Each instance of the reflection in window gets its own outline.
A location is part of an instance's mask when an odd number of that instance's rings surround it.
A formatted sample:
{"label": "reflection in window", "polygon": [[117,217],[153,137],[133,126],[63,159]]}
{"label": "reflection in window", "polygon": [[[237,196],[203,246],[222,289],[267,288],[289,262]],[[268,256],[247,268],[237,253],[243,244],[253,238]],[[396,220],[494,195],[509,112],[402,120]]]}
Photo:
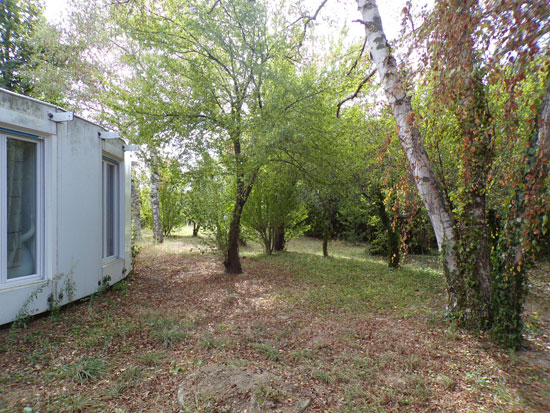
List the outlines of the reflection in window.
{"label": "reflection in window", "polygon": [[104,160],[102,173],[103,177],[103,258],[107,258],[117,256],[118,252],[117,248],[118,244],[118,187],[117,183],[118,175],[118,165]]}
{"label": "reflection in window", "polygon": [[37,143],[9,138],[7,142],[7,278],[12,279],[37,273],[37,147]]}

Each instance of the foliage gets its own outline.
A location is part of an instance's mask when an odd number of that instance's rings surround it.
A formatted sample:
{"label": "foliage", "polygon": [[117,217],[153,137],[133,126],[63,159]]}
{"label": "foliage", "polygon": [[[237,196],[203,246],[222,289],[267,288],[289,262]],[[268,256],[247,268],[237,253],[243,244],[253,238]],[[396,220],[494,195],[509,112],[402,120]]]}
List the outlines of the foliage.
{"label": "foliage", "polygon": [[[185,190],[186,183],[182,167],[179,162],[169,155],[158,155],[156,167],[159,175],[159,183],[158,188],[161,223],[164,236],[170,236],[174,231],[184,226],[188,218],[186,209]],[[142,222],[146,227],[153,228],[152,210],[151,201],[151,189],[150,180],[146,169],[140,173],[136,173],[136,180],[140,189],[139,193],[141,209],[140,214]]]}
{"label": "foliage", "polygon": [[548,56],[542,47],[549,28],[544,24],[547,7],[537,3],[488,2],[484,3],[440,1],[426,20],[419,39],[424,42],[423,60],[432,69],[424,75],[425,82],[418,96],[421,125],[446,202],[453,215],[455,237],[452,249],[446,253],[456,257],[457,267],[446,272],[451,299],[448,310],[464,326],[490,330],[496,341],[515,349],[521,346],[523,326],[521,315],[527,289],[526,269],[533,258],[533,252],[542,233],[541,224],[548,212],[546,176],[548,157],[543,148],[546,137],[541,134],[538,123],[544,97],[548,94],[547,74]]}
{"label": "foliage", "polygon": [[24,94],[29,94],[32,90],[32,83],[20,73],[30,65],[32,53],[30,41],[36,28],[43,20],[41,4],[35,0],[26,0],[22,1],[14,0],[3,0],[0,5],[0,87],[16,92]]}
{"label": "foliage", "polygon": [[167,158],[160,169],[159,196],[162,229],[165,236],[169,236],[174,230],[185,225],[186,221],[184,202],[184,186],[183,175],[180,164],[174,160]]}
{"label": "foliage", "polygon": [[21,306],[12,324],[12,328],[26,327],[29,320],[33,313],[31,306],[43,291],[53,284],[58,282],[60,279],[65,278],[65,279],[58,295],[50,294],[48,298],[48,301],[51,311],[57,312],[60,304],[63,298],[63,292],[67,293],[68,300],[72,302],[76,288],[72,276],[72,272],[65,276],[65,275],[61,273],[56,275],[50,279],[48,279],[43,282],[30,293]]}
{"label": "foliage", "polygon": [[285,242],[301,234],[307,228],[305,224],[306,212],[305,207],[299,196],[300,189],[296,181],[296,172],[287,167],[280,165],[275,165],[263,170],[250,196],[242,216],[243,224],[254,230],[257,238],[264,246],[265,254],[271,254],[276,247],[277,231],[283,231]]}

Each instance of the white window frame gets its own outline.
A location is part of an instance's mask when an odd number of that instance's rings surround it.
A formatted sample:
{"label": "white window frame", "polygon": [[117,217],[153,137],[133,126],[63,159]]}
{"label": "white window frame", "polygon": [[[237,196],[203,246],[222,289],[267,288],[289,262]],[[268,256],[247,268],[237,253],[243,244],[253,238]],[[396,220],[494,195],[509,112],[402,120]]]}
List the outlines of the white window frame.
{"label": "white window frame", "polygon": [[[120,163],[105,156],[103,156],[102,163],[102,258],[104,262],[115,260],[120,257],[120,174]],[[108,225],[106,211],[108,207],[106,192],[108,187],[107,182],[107,165],[114,166],[113,189],[113,242],[114,254],[107,256],[106,253],[108,245],[107,234],[108,236]]]}
{"label": "white window frame", "polygon": [[[37,136],[4,129],[0,129],[0,242],[0,288],[11,287],[35,281],[44,279],[44,258],[45,244],[44,240],[45,202],[44,176],[45,172],[44,167],[44,141],[42,137]],[[8,279],[8,273],[7,264],[8,260],[7,253],[7,211],[8,207],[7,186],[7,146],[8,138],[23,141],[34,143],[36,146],[36,175],[37,190],[36,197],[37,202],[36,209],[36,273],[11,279]]]}

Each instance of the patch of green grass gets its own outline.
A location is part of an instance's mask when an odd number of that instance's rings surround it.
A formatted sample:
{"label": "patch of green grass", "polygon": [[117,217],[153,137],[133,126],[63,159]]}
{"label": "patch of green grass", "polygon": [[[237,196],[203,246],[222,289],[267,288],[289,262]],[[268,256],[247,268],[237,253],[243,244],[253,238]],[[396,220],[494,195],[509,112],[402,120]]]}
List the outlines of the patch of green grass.
{"label": "patch of green grass", "polygon": [[351,413],[360,412],[383,412],[385,411],[376,401],[372,400],[373,396],[371,391],[367,390],[363,384],[358,382],[346,387],[345,392],[345,402],[342,411]]}
{"label": "patch of green grass", "polygon": [[215,338],[211,332],[207,331],[202,334],[200,339],[198,345],[206,349],[212,349],[224,347],[224,341],[219,339]]}
{"label": "patch of green grass", "polygon": [[283,356],[276,347],[271,344],[267,343],[253,343],[252,346],[258,353],[262,354],[267,357],[271,361],[279,361],[283,360]]}
{"label": "patch of green grass", "polygon": [[84,357],[74,363],[69,364],[63,367],[60,372],[60,376],[80,383],[97,381],[101,379],[106,375],[108,368],[106,361],[100,357]]}
{"label": "patch of green grass", "polygon": [[141,364],[147,367],[158,367],[163,361],[165,357],[165,353],[163,352],[148,352],[146,353],[142,353],[137,356],[137,361]]}
{"label": "patch of green grass", "polygon": [[444,279],[436,270],[407,267],[398,270],[388,269],[387,264],[365,259],[334,258],[328,259],[315,255],[298,253],[290,253],[279,256],[265,256],[258,259],[275,263],[293,273],[297,279],[311,286],[308,290],[287,289],[284,297],[291,302],[304,303],[317,310],[331,312],[335,310],[351,312],[368,312],[374,310],[388,310],[399,311],[408,317],[414,314],[439,310],[444,296]]}
{"label": "patch of green grass", "polygon": [[165,347],[170,347],[193,336],[189,331],[194,327],[193,324],[187,321],[155,314],[149,316],[150,319],[148,323],[151,329],[150,332],[150,337],[157,340],[161,341]]}
{"label": "patch of green grass", "polygon": [[109,388],[103,394],[109,399],[116,399],[121,396],[124,392],[133,387],[143,380],[146,375],[142,368],[138,366],[130,365],[121,371],[119,376],[116,382],[110,384]]}
{"label": "patch of green grass", "polygon": [[138,382],[144,378],[145,374],[142,368],[138,366],[130,365],[121,371],[119,378],[122,382],[129,383],[133,383]]}
{"label": "patch of green grass", "polygon": [[303,360],[309,360],[315,358],[315,354],[311,351],[306,349],[302,349],[294,351],[290,354],[289,358],[294,361]]}
{"label": "patch of green grass", "polygon": [[74,412],[97,411],[105,410],[105,406],[100,402],[92,399],[90,396],[82,394],[68,394],[60,397],[52,403],[52,405],[48,407],[47,411],[65,412]]}
{"label": "patch of green grass", "polygon": [[331,384],[335,382],[335,377],[333,373],[325,370],[317,369],[312,369],[311,371],[311,375],[314,379],[318,380],[327,384]]}

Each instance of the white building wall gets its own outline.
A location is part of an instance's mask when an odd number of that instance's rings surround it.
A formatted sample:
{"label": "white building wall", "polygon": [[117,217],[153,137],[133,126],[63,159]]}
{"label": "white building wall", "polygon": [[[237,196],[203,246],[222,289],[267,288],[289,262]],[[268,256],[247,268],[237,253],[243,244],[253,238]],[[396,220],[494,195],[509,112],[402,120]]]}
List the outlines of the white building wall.
{"label": "white building wall", "polygon": [[[73,301],[96,292],[108,274],[111,284],[124,278],[131,269],[130,193],[130,179],[124,178],[130,171],[130,162],[125,162],[124,143],[121,139],[105,140],[98,138],[98,132],[105,130],[90,122],[76,117],[71,122],[55,123],[48,119],[48,112],[62,111],[56,107],[0,89],[0,127],[38,135],[44,138],[44,223],[44,280],[16,284],[0,284],[0,325],[14,320],[21,311],[31,314],[47,311],[49,307],[48,297],[53,296],[59,305],[69,302],[69,285],[73,285]],[[104,155],[119,163],[119,259],[102,260],[102,161]]]}

